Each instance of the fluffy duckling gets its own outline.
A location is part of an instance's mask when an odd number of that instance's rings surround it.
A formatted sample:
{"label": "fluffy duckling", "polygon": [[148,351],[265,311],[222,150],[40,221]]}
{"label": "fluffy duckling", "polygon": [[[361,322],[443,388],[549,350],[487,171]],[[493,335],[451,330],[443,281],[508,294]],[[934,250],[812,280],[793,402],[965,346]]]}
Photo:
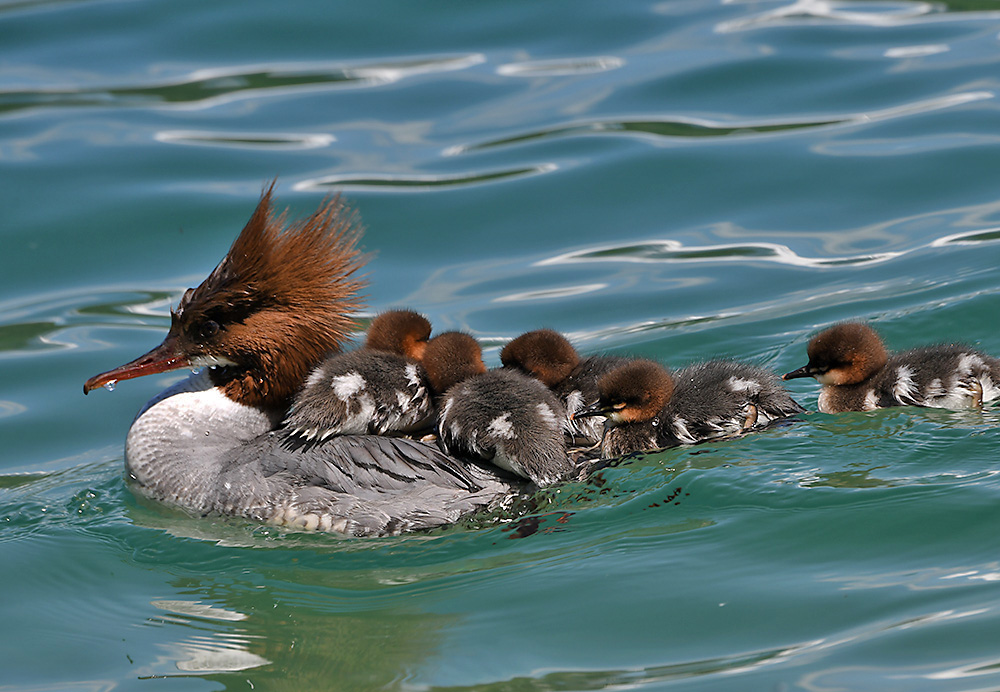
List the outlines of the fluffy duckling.
{"label": "fluffy duckling", "polygon": [[823,385],[818,401],[819,410],[825,413],[868,410],[907,405],[955,409],[980,407],[1000,397],[1000,360],[963,345],[953,344],[934,345],[891,355],[874,329],[860,321],[836,324],[810,339],[807,350],[809,360],[806,365],[783,375],[784,380],[811,376]]}
{"label": "fluffy duckling", "polygon": [[437,336],[428,342],[423,360],[433,392],[439,396],[438,441],[442,449],[453,456],[485,460],[516,475],[530,479],[539,486],[549,485],[569,476],[576,468],[567,455],[564,437],[565,410],[553,393],[538,380],[512,370],[487,370],[482,360],[481,348],[472,336],[460,332],[449,332]]}
{"label": "fluffy duckling", "polygon": [[597,403],[577,414],[581,417],[602,415],[607,418],[607,428],[602,445],[602,457],[608,458],[633,452],[673,446],[732,436],[763,427],[772,422],[804,411],[779,384],[774,374],[762,368],[739,362],[716,360],[693,364],[680,370],[673,376],[659,363],[646,360],[631,361],[598,379],[600,395]]}
{"label": "fluffy duckling", "polygon": [[636,360],[604,374],[598,381],[599,397],[597,402],[575,413],[575,419],[586,418],[597,420],[602,416],[606,419],[601,447],[601,457],[612,458],[639,451],[649,451],[675,445],[665,426],[665,408],[674,391],[674,380],[666,369],[658,363],[647,360]]}
{"label": "fluffy duckling", "polygon": [[325,439],[334,435],[361,434],[406,434],[418,432],[433,425],[433,408],[424,370],[418,361],[423,356],[432,327],[425,317],[409,310],[394,310],[380,314],[372,321],[363,347],[355,351],[331,354],[315,368],[294,400],[284,424],[290,433],[308,440]]}
{"label": "fluffy duckling", "polygon": [[575,442],[592,445],[601,442],[604,426],[600,418],[588,417],[575,417],[576,413],[597,402],[599,395],[597,382],[600,377],[628,362],[629,358],[615,356],[595,355],[581,359],[577,351],[563,335],[551,329],[540,329],[524,333],[506,344],[499,356],[504,367],[517,369],[538,379],[551,389],[565,406],[568,432]]}

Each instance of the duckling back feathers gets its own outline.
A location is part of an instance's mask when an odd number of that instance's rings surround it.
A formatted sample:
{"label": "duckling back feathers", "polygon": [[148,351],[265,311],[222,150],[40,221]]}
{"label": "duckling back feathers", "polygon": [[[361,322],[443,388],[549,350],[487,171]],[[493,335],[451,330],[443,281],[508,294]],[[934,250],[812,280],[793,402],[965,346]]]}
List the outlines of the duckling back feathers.
{"label": "duckling back feathers", "polygon": [[439,440],[443,448],[451,455],[484,459],[519,476],[529,478],[540,486],[551,484],[568,476],[576,469],[566,454],[564,438],[565,409],[548,388],[539,381],[514,371],[494,370],[466,379],[448,390],[441,403],[438,425]]}

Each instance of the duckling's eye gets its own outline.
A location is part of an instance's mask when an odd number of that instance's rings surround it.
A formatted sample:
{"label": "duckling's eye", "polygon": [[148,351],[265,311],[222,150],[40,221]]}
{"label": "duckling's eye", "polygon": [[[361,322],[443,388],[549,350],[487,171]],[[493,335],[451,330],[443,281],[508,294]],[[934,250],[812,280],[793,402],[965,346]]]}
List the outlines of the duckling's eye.
{"label": "duckling's eye", "polygon": [[203,339],[210,339],[218,333],[220,329],[220,325],[216,322],[212,320],[208,320],[203,323],[199,329],[199,336]]}

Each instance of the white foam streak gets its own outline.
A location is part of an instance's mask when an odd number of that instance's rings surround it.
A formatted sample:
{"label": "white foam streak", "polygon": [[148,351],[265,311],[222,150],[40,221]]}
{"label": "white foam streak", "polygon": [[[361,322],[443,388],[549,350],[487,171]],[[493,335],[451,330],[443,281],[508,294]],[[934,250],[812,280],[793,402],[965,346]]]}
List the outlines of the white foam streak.
{"label": "white foam streak", "polygon": [[577,74],[587,74],[606,71],[621,68],[625,63],[625,59],[613,56],[598,56],[591,57],[556,60],[548,60],[526,61],[500,65],[496,70],[497,74],[504,76],[527,77],[556,76],[565,76]]}
{"label": "white foam streak", "polygon": [[766,26],[784,25],[824,20],[861,26],[890,27],[913,21],[927,16],[935,11],[934,4],[923,2],[901,2],[889,4],[880,4],[879,7],[888,8],[881,11],[871,10],[868,3],[831,0],[796,0],[789,5],[755,15],[721,23],[716,26],[717,33],[726,33],[746,30]]}
{"label": "white foam streak", "polygon": [[234,148],[303,149],[310,149],[326,147],[337,140],[334,135],[323,133],[303,134],[289,133],[247,132],[233,132],[200,130],[165,130],[156,133],[154,137],[158,142],[198,146],[209,146]]}
{"label": "white foam streak", "polygon": [[[804,267],[824,267],[843,264],[874,264],[884,262],[903,255],[905,251],[879,253],[822,258],[802,257],[783,244],[760,242],[737,243],[701,246],[687,246],[678,241],[666,239],[644,242],[636,246],[642,248],[643,255],[607,254],[620,250],[621,246],[606,246],[570,252],[536,262],[533,266],[541,266],[593,262],[657,263],[664,262],[732,262],[760,261]],[[746,256],[746,250],[758,250],[754,255]]]}

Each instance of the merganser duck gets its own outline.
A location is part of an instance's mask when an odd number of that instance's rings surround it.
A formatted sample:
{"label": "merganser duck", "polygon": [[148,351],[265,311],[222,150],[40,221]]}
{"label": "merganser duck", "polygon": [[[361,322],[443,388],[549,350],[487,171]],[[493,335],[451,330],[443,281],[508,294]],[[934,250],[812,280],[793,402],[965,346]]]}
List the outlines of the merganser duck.
{"label": "merganser duck", "polygon": [[866,324],[858,322],[836,324],[810,339],[807,350],[809,360],[807,365],[785,374],[783,380],[812,376],[823,385],[818,401],[819,411],[826,413],[869,410],[906,405],[954,409],[978,408],[1000,397],[1000,360],[963,345],[955,344],[934,345],[891,355],[876,331]]}
{"label": "merganser duck", "polygon": [[635,452],[696,443],[719,438],[730,437],[761,428],[772,422],[804,411],[779,384],[776,375],[762,368],[740,362],[716,360],[693,364],[678,371],[673,375],[659,363],[647,360],[636,360],[628,363],[601,377],[598,382],[600,397],[597,403],[578,413],[577,417],[605,415],[608,425],[602,444],[602,457],[609,458]]}
{"label": "merganser duck", "polygon": [[599,397],[597,382],[600,377],[631,360],[625,357],[601,355],[594,355],[581,359],[577,351],[563,335],[551,329],[540,329],[524,333],[507,343],[501,351],[500,358],[504,367],[515,368],[538,379],[551,389],[562,402],[566,411],[567,429],[574,442],[591,445],[600,443],[605,427],[598,417],[575,417],[576,413],[595,403]]}
{"label": "merganser duck", "polygon": [[564,436],[565,410],[552,392],[538,380],[512,370],[487,370],[482,360],[481,348],[473,337],[461,332],[445,332],[428,341],[423,362],[433,391],[439,394],[438,441],[444,451],[456,457],[481,459],[542,486],[549,485],[569,476],[576,468],[567,455]]}
{"label": "merganser duck", "polygon": [[87,380],[84,392],[122,380],[182,368],[209,367],[163,391],[140,411],[128,433],[125,450],[126,474],[137,493],[200,515],[230,515],[273,524],[359,535],[385,535],[449,524],[465,515],[496,506],[522,486],[490,467],[460,462],[430,445],[404,438],[349,434],[311,443],[279,426],[292,399],[308,375],[329,352],[339,349],[352,325],[350,315],[357,307],[362,282],[356,275],[364,260],[356,247],[361,233],[353,214],[336,199],[329,200],[311,216],[288,226],[271,210],[272,184],[224,259],[197,289],[188,289],[171,315],[171,326],[162,344],[134,361]]}
{"label": "merganser duck", "polygon": [[431,332],[431,325],[425,317],[409,310],[395,310],[380,314],[371,323],[364,346],[356,351],[330,354],[309,376],[302,390],[294,399],[284,424],[291,432],[308,440],[346,434],[402,434],[415,433],[433,426],[434,413],[425,373],[419,362]]}

